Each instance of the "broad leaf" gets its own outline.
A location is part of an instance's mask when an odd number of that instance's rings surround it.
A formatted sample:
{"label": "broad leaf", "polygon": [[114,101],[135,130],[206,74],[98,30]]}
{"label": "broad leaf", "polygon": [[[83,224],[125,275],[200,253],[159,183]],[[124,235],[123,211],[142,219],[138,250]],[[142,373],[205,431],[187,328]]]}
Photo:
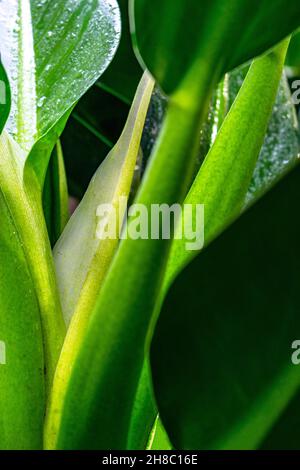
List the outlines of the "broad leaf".
{"label": "broad leaf", "polygon": [[[116,1],[97,0],[79,1],[66,0],[53,2],[49,0],[34,1],[26,0],[0,0],[0,38],[2,59],[10,80],[12,92],[12,109],[7,126],[7,130],[27,153],[32,149],[33,145],[55,125],[97,79],[106,68],[111,60],[118,44],[120,29],[119,11]],[[38,164],[39,178],[43,179],[49,161],[44,157]]]}
{"label": "broad leaf", "polygon": [[137,87],[143,72],[134,54],[132,44],[129,25],[128,0],[117,0],[121,11],[122,28],[120,44],[117,52],[114,58],[108,68],[100,79],[99,84],[105,89],[129,104],[132,102]]}
{"label": "broad leaf", "polygon": [[149,0],[131,0],[132,10],[132,28],[136,45],[142,61],[162,86],[166,93],[172,94],[183,86],[195,87],[195,74],[204,73],[206,69],[210,69],[212,74],[216,72],[219,78],[226,72],[232,69],[269,49],[291,33],[300,25],[300,3],[293,0],[219,0]]}
{"label": "broad leaf", "polygon": [[300,268],[298,252],[300,231],[298,214],[300,179],[299,166],[245,214],[185,269],[173,285],[165,301],[152,346],[151,355],[154,384],[160,412],[173,444],[179,449],[253,449],[258,447],[263,439],[300,387],[299,370],[291,362],[291,344],[299,337],[300,325],[299,315],[300,301],[298,285]]}

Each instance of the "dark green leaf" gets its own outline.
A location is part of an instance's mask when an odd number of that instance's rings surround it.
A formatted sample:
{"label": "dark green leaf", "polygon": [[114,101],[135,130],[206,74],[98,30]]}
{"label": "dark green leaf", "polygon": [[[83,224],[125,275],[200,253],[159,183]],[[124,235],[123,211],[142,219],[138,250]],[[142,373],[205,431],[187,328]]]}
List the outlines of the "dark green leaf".
{"label": "dark green leaf", "polygon": [[300,387],[299,369],[291,363],[292,342],[299,338],[300,330],[299,310],[300,306],[299,285],[300,262],[299,249],[300,225],[298,214],[300,191],[300,171],[299,166],[244,215],[185,269],[174,283],[165,301],[152,345],[151,356],[155,390],[160,412],[170,437],[178,449],[253,449],[258,447],[263,439]]}

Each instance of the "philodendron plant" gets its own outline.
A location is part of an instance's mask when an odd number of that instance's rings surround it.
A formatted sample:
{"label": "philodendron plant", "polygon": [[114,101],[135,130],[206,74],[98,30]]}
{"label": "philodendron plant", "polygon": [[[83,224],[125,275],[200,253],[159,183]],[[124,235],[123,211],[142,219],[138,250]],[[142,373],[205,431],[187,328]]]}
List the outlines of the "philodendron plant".
{"label": "philodendron plant", "polygon": [[[133,0],[17,0],[0,0],[0,134],[0,449],[235,449],[288,448],[298,445],[288,433],[290,424],[299,419],[300,373],[291,360],[291,348],[300,333],[300,273],[298,203],[300,196],[300,136],[296,108],[285,72],[299,71],[300,53],[298,37],[290,38],[300,25],[299,0]],[[72,159],[79,152],[84,176],[92,157],[82,143],[86,132],[93,136],[96,149],[108,153],[87,186],[73,180]],[[184,210],[168,220],[168,234],[150,230],[154,206],[160,211],[190,207],[188,222]],[[82,200],[70,218],[68,188]],[[114,138],[118,118],[129,110],[123,131]],[[77,127],[70,144],[66,136],[76,121]]]}

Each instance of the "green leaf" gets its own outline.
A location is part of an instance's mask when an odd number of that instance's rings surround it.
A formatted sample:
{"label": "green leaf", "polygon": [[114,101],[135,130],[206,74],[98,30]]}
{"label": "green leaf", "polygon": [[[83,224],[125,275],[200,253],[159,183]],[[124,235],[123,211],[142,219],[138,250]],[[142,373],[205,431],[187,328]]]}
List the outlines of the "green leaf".
{"label": "green leaf", "polygon": [[[247,189],[250,181],[242,186],[241,205],[244,206],[245,197],[248,203],[259,197],[281,176],[297,162],[299,150],[299,130],[291,97],[285,77],[283,77],[275,103],[265,139],[246,198]],[[213,143],[226,110],[229,95],[231,103],[236,100],[235,106],[241,114],[246,113],[247,102],[242,102],[241,96],[236,97],[249,69],[244,67],[229,74],[225,79],[224,84],[220,84],[214,96],[213,104],[211,105],[208,120],[204,123],[201,134],[201,151],[199,161]],[[176,241],[172,242],[175,246],[171,252],[168,274],[176,266],[179,271],[187,261],[191,259],[198,252],[187,252],[184,246],[187,240]],[[155,409],[150,407],[149,396],[136,397],[141,411],[135,419],[139,418],[141,429],[143,425],[147,431],[146,424],[151,423],[155,414]],[[261,83],[262,90],[264,89],[263,78],[260,74],[263,69],[257,68],[256,77],[252,78],[248,76],[246,82],[248,87],[252,86],[256,90],[257,80]],[[194,202],[198,201],[198,188],[201,188],[202,182],[197,179],[188,198]],[[233,131],[241,136],[241,148],[246,147],[239,123]],[[222,152],[222,164],[226,165],[227,154],[231,157],[230,147],[228,153]],[[141,380],[146,381],[151,379],[143,372]],[[267,79],[271,70],[267,66],[264,73]],[[181,246],[182,258],[178,257],[179,250],[175,251]],[[259,133],[263,137],[263,128],[259,128]],[[145,382],[140,388],[144,390],[147,386]],[[255,162],[257,153],[253,155],[253,165]],[[260,108],[262,114],[267,111]],[[248,117],[252,124],[253,118]],[[143,400],[148,400],[148,404],[144,403]],[[251,152],[251,146],[246,150]],[[262,94],[268,99],[263,90]],[[144,369],[149,368],[146,363]],[[248,101],[253,102],[253,97]],[[249,85],[248,80],[253,82]],[[270,81],[266,79],[265,84]],[[271,95],[271,102],[274,100]],[[265,117],[267,123],[267,113]],[[228,122],[223,125],[228,126]],[[147,389],[151,389],[150,384]],[[193,194],[195,199],[191,198]]]}
{"label": "green leaf", "polygon": [[[194,87],[193,80],[196,72],[207,68],[216,71],[219,79],[226,72],[263,53],[294,31],[300,25],[300,4],[293,0],[223,0],[184,0],[131,0],[131,17],[135,43],[141,60],[154,76],[167,94],[173,94],[185,84]],[[181,98],[189,99],[185,96]]]}
{"label": "green leaf", "polygon": [[[155,445],[164,445],[163,433],[161,432],[160,420],[155,421],[155,430],[157,427],[157,432],[153,431],[153,423],[157,416],[157,409],[153,397],[148,361],[148,352],[146,352],[143,369],[141,374],[132,412],[131,417],[131,422],[128,441],[128,448],[134,450],[141,449],[145,449],[149,440],[150,432],[154,433]],[[208,117],[203,123],[199,137],[200,143],[200,147],[196,163],[196,171],[203,161],[203,159],[216,138],[217,132],[221,126],[227,110],[228,96],[228,81],[226,77],[218,86],[213,95],[209,108]],[[165,99],[157,88],[152,96],[152,98],[143,137],[145,141],[144,148],[154,147],[153,141],[157,136],[157,129],[160,129],[162,122],[163,110],[165,106]]]}
{"label": "green leaf", "polygon": [[174,283],[165,301],[151,348],[151,358],[155,392],[163,422],[175,447],[181,449],[256,449],[300,388],[300,378],[298,368],[293,365],[291,359],[293,341],[298,338],[300,327],[299,313],[300,303],[298,284],[300,268],[298,252],[300,231],[298,208],[300,181],[300,171],[299,166],[245,214],[185,269]]}
{"label": "green leaf", "polygon": [[298,32],[295,32],[291,40],[290,46],[288,52],[286,62],[288,66],[299,68],[300,66],[300,31],[296,31]]}
{"label": "green leaf", "polygon": [[0,60],[0,133],[1,133],[4,127],[6,122],[9,115],[11,104],[11,95],[10,88],[6,72]]}
{"label": "green leaf", "polygon": [[128,0],[117,0],[121,11],[122,30],[120,44],[117,52],[114,58],[108,68],[103,75],[99,83],[107,91],[109,91],[124,101],[130,104],[134,98],[135,92],[143,72],[134,54],[132,44],[129,25]]}
{"label": "green leaf", "polygon": [[[36,142],[48,132],[66,113],[98,78],[108,65],[112,58],[118,44],[120,29],[119,9],[115,0],[82,0],[75,2],[71,0],[58,1],[44,0],[35,1],[3,0],[0,5],[0,38],[2,57],[10,81],[12,92],[12,109],[6,128],[21,147],[28,153]],[[44,177],[48,162],[45,157],[39,163],[35,162],[40,178]]]}
{"label": "green leaf", "polygon": [[[221,232],[239,215],[244,205],[247,193],[261,148],[263,143],[277,93],[288,43],[287,40],[271,53],[254,61],[240,91],[221,128],[214,144],[211,148],[185,200],[185,204],[205,204],[205,241],[206,245]],[[193,250],[187,250],[185,236],[174,240],[170,256],[166,277],[166,284],[197,254],[202,247],[198,247]],[[184,223],[184,219],[178,222],[180,228]]]}
{"label": "green leaf", "polygon": [[172,450],[172,446],[170,442],[161,420],[159,416],[158,416],[156,420],[155,425],[152,431],[152,435],[148,444],[147,450],[148,449],[152,451],[158,450],[163,451],[168,450]]}

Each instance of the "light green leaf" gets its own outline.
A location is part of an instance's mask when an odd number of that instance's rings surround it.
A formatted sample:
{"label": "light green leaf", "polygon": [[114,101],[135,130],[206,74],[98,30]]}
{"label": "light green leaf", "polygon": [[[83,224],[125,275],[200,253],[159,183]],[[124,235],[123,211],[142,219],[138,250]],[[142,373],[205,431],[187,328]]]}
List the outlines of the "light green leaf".
{"label": "light green leaf", "polygon": [[35,295],[38,301],[43,335],[44,347],[46,382],[48,390],[49,389],[63,341],[65,331],[55,279],[52,257],[41,206],[31,199],[35,193],[28,193],[23,181],[23,173],[26,154],[16,142],[10,136],[4,129],[0,139],[0,189],[5,200],[25,255],[29,271],[33,281]]}
{"label": "light green leaf", "polygon": [[59,139],[52,153],[46,176],[43,194],[43,207],[50,240],[52,246],[54,245],[62,233],[69,219],[69,198],[62,149]]}
{"label": "light green leaf", "polygon": [[[99,233],[101,226],[105,229],[103,222],[103,216],[107,217],[107,223],[113,223],[116,227],[116,233],[119,234],[123,224],[123,220],[137,160],[144,123],[154,83],[146,72],[141,81],[124,130],[119,140],[95,174],[83,199],[73,215],[54,249],[54,256],[58,285],[66,323],[69,324],[75,310],[79,311],[83,308],[87,316],[92,307],[119,241],[119,237],[114,237],[114,234],[107,238],[102,239],[103,234]],[[111,205],[104,214],[97,214],[98,206]],[[116,212],[118,218],[113,221]]]}

